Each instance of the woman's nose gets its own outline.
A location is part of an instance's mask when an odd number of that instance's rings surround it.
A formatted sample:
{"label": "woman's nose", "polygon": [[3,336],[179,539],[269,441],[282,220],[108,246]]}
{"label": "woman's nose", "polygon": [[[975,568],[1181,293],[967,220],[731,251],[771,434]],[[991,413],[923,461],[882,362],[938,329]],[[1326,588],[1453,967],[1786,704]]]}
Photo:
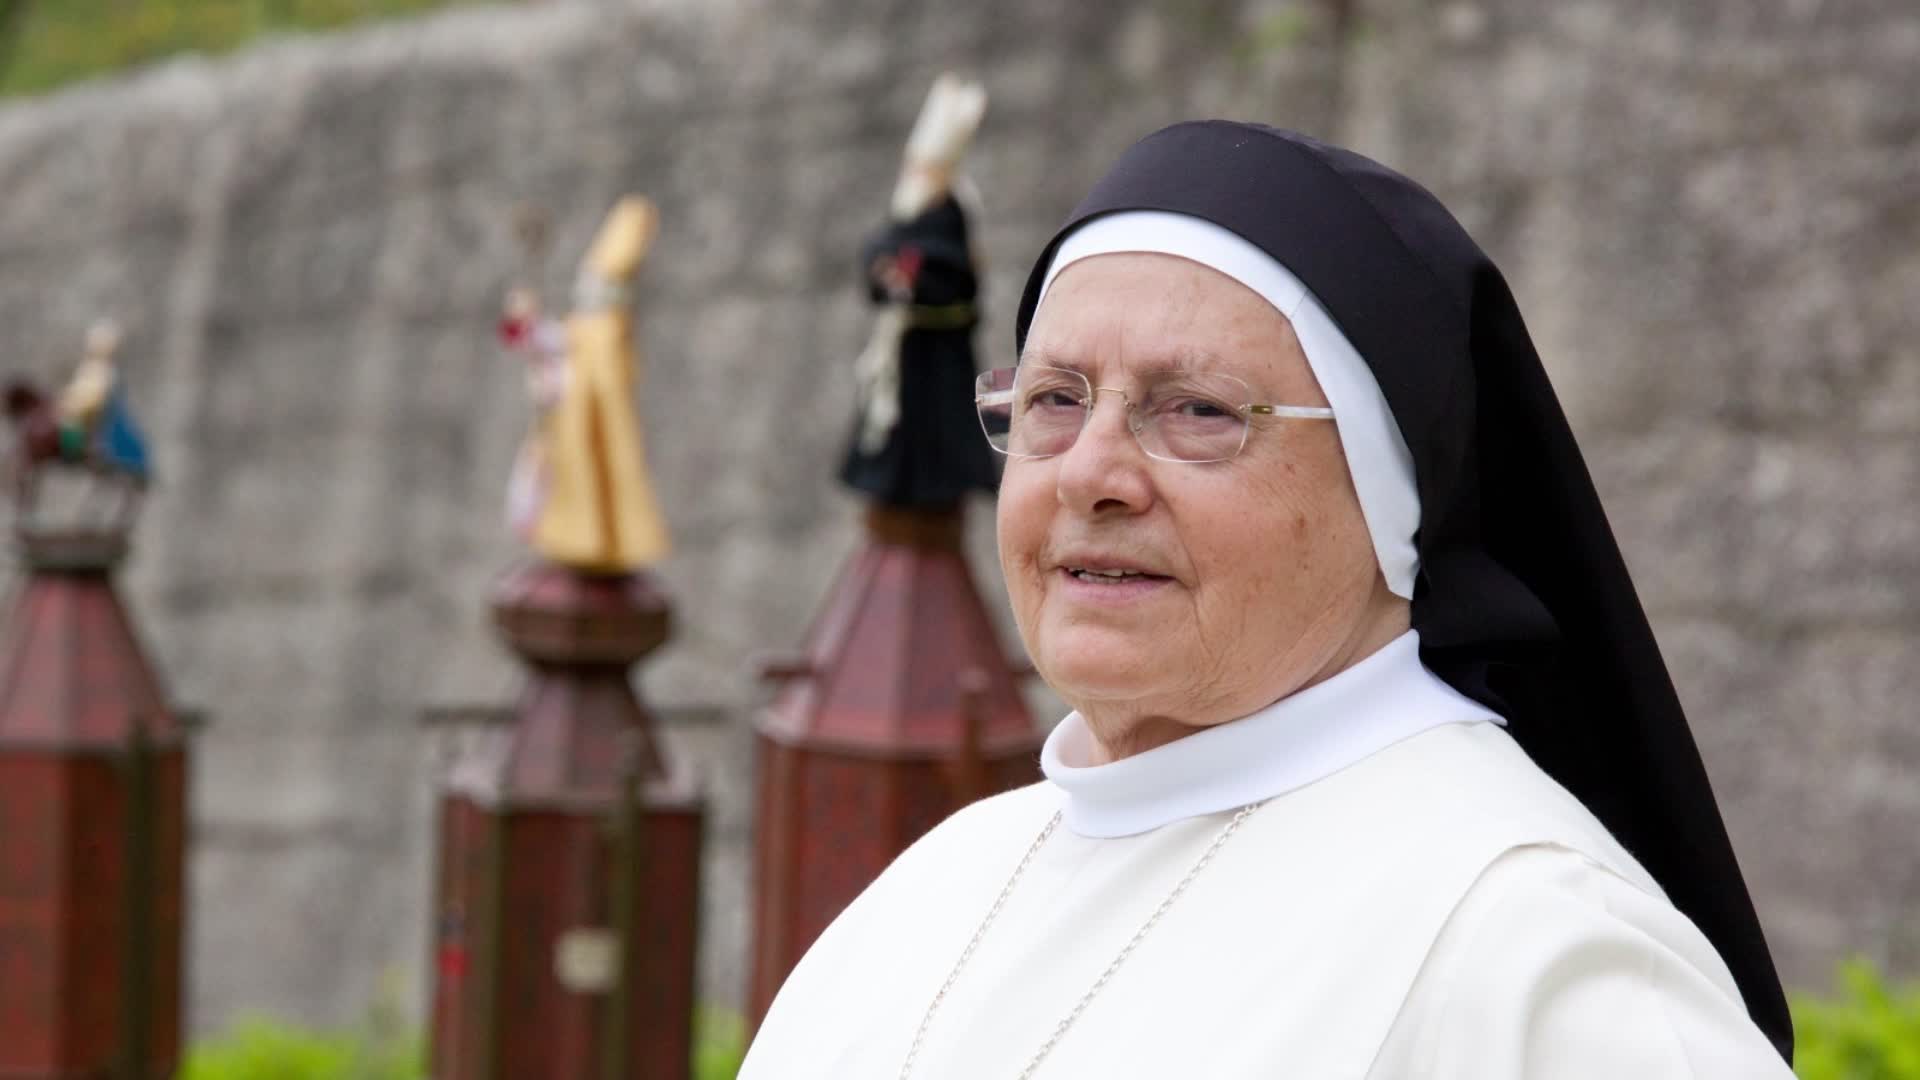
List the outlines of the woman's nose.
{"label": "woman's nose", "polygon": [[[1131,428],[1132,410],[1125,393],[1115,388],[1096,387],[1093,402],[1079,435],[1062,457],[1058,485],[1061,504],[1083,515],[1107,512],[1139,512],[1152,504],[1153,494],[1145,455]],[[1102,392],[1111,392],[1117,399],[1110,408],[1103,408]]]}

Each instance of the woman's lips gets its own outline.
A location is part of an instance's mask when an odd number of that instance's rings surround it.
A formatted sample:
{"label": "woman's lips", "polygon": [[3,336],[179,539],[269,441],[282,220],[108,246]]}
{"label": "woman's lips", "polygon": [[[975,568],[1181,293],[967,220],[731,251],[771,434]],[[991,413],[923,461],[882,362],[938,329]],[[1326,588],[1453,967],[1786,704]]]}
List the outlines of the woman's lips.
{"label": "woman's lips", "polygon": [[1081,571],[1063,567],[1055,571],[1064,594],[1078,602],[1102,604],[1124,604],[1147,598],[1169,585],[1173,579],[1164,576],[1131,571],[1115,575],[1111,572]]}

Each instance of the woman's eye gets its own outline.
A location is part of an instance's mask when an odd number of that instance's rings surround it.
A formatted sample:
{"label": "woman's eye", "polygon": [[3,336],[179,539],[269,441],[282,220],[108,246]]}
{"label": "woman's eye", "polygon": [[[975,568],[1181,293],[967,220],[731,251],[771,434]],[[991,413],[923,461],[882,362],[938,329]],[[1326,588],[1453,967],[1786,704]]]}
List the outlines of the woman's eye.
{"label": "woman's eye", "polygon": [[1227,407],[1208,400],[1188,398],[1175,400],[1168,403],[1164,411],[1169,414],[1184,418],[1205,419],[1214,419],[1228,416],[1232,412]]}
{"label": "woman's eye", "polygon": [[1080,406],[1079,395],[1071,391],[1063,389],[1049,389],[1035,392],[1030,399],[1030,407],[1055,409],[1060,408],[1076,408]]}

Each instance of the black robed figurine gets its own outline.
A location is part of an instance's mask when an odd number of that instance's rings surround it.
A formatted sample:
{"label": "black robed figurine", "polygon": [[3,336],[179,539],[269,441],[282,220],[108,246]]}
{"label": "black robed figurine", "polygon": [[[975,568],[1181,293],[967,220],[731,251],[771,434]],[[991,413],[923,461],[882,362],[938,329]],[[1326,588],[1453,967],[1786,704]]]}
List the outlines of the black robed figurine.
{"label": "black robed figurine", "polygon": [[[980,431],[972,399],[976,368],[971,337],[978,321],[978,282],[969,249],[967,215],[950,194],[909,221],[893,223],[869,240],[864,251],[870,298],[889,307],[882,320],[899,324],[897,334],[877,333],[872,349],[894,346],[892,386],[875,385],[865,394],[841,475],[843,482],[887,504],[911,508],[956,504],[968,490],[995,488],[998,468]],[[889,388],[898,397],[894,412],[876,398]]]}
{"label": "black robed figurine", "polygon": [[926,509],[956,506],[970,489],[992,490],[997,485],[997,464],[979,429],[972,398],[976,370],[972,344],[979,288],[966,213],[953,193],[953,169],[980,120],[986,102],[981,88],[945,75],[935,83],[907,145],[903,170],[893,198],[891,222],[864,245],[863,258],[869,296],[882,307],[872,338],[858,361],[860,404],[841,477],[846,484],[888,506]]}

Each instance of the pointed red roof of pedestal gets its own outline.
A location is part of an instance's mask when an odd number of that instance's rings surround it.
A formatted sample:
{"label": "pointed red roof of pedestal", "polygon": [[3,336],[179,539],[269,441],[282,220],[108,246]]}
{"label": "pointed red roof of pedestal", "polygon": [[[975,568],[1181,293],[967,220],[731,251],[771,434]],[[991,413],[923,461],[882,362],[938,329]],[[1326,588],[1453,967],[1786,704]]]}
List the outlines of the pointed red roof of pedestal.
{"label": "pointed red roof of pedestal", "polygon": [[114,589],[111,574],[126,550],[123,537],[74,536],[22,536],[24,579],[11,600],[0,635],[0,744],[66,747],[125,745],[138,722],[151,739],[168,739],[180,734],[180,723],[167,706],[165,692]]}
{"label": "pointed red roof of pedestal", "polygon": [[960,546],[960,516],[877,508],[869,514],[869,537],[836,581],[807,637],[803,660],[795,670],[779,672],[785,683],[762,715],[761,730],[778,741],[890,757],[948,756],[960,750],[966,735],[968,708],[978,708],[980,749],[987,754],[1032,743],[1036,736],[1013,670],[1002,651],[994,626],[973,582]]}

